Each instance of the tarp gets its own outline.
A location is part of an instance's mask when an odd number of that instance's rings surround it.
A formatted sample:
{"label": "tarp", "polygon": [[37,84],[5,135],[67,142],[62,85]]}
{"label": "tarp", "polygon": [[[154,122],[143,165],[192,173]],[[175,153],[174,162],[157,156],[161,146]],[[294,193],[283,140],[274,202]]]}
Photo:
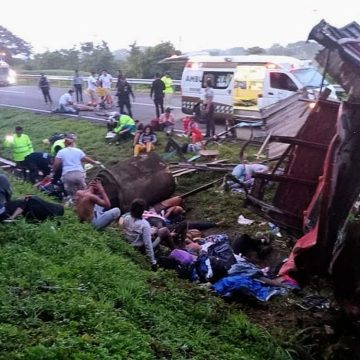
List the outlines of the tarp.
{"label": "tarp", "polygon": [[101,181],[113,207],[119,207],[123,213],[128,211],[131,203],[134,199],[139,198],[144,199],[149,206],[170,197],[175,190],[175,181],[166,163],[154,152],[151,153],[126,160],[106,169],[101,170],[97,176]]}

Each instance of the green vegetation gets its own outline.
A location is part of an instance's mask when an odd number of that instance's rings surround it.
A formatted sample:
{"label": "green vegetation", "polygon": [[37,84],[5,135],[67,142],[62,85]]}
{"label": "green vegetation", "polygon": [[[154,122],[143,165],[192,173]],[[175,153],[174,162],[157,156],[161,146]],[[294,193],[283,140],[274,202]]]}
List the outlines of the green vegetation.
{"label": "green vegetation", "polygon": [[[172,272],[160,270],[156,273],[150,272],[146,259],[123,241],[117,229],[111,228],[104,232],[95,232],[88,224],[80,224],[68,208],[64,218],[39,224],[31,224],[21,221],[0,226],[0,359],[220,359],[289,359],[290,357],[272,337],[259,327],[252,325],[240,311],[204,289],[178,279]],[[131,145],[121,147],[105,144],[103,137],[105,127],[78,120],[68,120],[35,115],[20,111],[0,110],[0,136],[2,137],[17,125],[23,125],[26,133],[30,135],[37,150],[44,149],[42,140],[57,131],[74,131],[78,136],[78,145],[90,155],[108,164],[131,156]],[[212,207],[205,204],[203,217],[228,216],[231,222],[236,221],[235,205],[239,208],[239,198],[210,192],[190,200],[194,205],[196,199],[213,203]],[[194,186],[194,181],[204,183],[211,175],[197,175],[190,179],[186,177],[179,185],[179,192]],[[34,192],[31,185],[12,179],[15,190],[15,197]],[[230,155],[230,147],[225,146],[223,151]],[[233,162],[238,150],[233,146]],[[0,149],[2,156],[9,157],[8,153]],[[160,138],[163,146],[166,139]]]}

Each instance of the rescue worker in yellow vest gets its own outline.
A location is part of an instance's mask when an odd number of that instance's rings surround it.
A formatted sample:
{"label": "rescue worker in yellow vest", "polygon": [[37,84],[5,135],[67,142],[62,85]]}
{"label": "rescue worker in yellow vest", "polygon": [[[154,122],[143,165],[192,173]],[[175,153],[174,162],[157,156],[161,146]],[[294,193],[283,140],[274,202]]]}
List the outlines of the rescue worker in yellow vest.
{"label": "rescue worker in yellow vest", "polygon": [[[55,157],[60,150],[65,148],[65,138],[63,139],[59,139],[54,142],[51,147],[51,155]],[[62,174],[62,164],[60,164],[57,169],[54,173],[52,180],[52,184],[58,184],[61,178]]]}
{"label": "rescue worker in yellow vest", "polygon": [[164,93],[164,107],[166,108],[171,107],[171,104],[174,91],[173,85],[173,81],[171,77],[169,72],[166,72],[164,76],[161,79],[165,86]]}
{"label": "rescue worker in yellow vest", "polygon": [[56,156],[57,152],[62,149],[65,148],[65,139],[66,138],[57,140],[52,144],[51,149],[51,154],[52,156]]}
{"label": "rescue worker in yellow vest", "polygon": [[113,121],[113,119],[107,123],[108,131],[113,131],[116,135],[115,140],[116,138],[116,145],[119,145],[121,140],[126,140],[134,138],[135,134],[137,130],[135,123],[135,121],[128,115],[124,111],[124,113],[119,115],[117,123]]}
{"label": "rescue worker in yellow vest", "polygon": [[4,146],[12,149],[13,160],[14,160],[19,168],[23,170],[24,180],[26,176],[26,171],[24,161],[25,157],[33,152],[33,148],[32,143],[28,135],[23,134],[23,128],[20,126],[16,126],[15,130],[15,134],[6,136],[4,143]]}

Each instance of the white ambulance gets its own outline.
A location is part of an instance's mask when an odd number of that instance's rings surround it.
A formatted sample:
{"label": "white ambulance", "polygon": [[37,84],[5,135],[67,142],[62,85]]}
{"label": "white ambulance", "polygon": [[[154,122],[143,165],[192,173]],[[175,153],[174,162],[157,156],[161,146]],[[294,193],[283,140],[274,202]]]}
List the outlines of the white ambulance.
{"label": "white ambulance", "polygon": [[[299,91],[313,89],[319,89],[323,80],[321,75],[311,64],[310,60],[300,60],[292,57],[282,56],[256,55],[232,56],[212,56],[208,55],[190,56],[183,55],[164,59],[161,63],[175,63],[184,62],[185,66],[183,71],[181,83],[182,99],[182,111],[187,114],[191,114],[195,104],[203,101],[206,81],[210,79],[214,93],[215,117],[220,118],[227,118],[238,115],[245,115],[249,113],[255,113],[264,108],[290,96]],[[328,86],[326,79],[323,85]]]}
{"label": "white ambulance", "polygon": [[16,83],[16,74],[4,60],[3,62],[0,58],[0,85],[6,85],[4,86],[11,85],[12,85]]}

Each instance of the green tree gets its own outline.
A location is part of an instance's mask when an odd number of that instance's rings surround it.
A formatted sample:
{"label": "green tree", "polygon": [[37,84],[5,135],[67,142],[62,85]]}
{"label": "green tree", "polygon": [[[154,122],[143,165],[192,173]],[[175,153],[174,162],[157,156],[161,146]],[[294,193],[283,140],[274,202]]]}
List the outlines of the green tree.
{"label": "green tree", "polygon": [[107,69],[108,72],[114,74],[118,66],[115,61],[114,57],[105,41],[102,41],[100,44],[95,46],[92,42],[89,42],[80,44],[81,53],[80,54],[80,62],[79,69],[89,72],[94,71],[99,73],[103,69]]}
{"label": "green tree", "polygon": [[51,69],[65,69],[66,67],[66,60],[62,51],[61,50],[58,50],[54,51],[47,51],[43,53],[37,54],[34,57],[34,58],[31,62],[33,68],[36,69],[40,70]]}
{"label": "green tree", "polygon": [[274,43],[268,50],[267,48],[267,53],[270,55],[275,55],[290,56],[291,54],[289,50],[285,47],[279,44],[280,43]]}
{"label": "green tree", "polygon": [[159,64],[159,61],[165,58],[170,57],[174,55],[179,55],[182,53],[179,51],[177,51],[171,42],[163,42],[152,47],[147,48],[145,51],[144,56],[146,60],[143,64],[143,78],[152,78],[156,72],[162,73],[166,71],[170,71],[173,77],[177,77],[174,73],[177,69],[169,64]]}
{"label": "green tree", "polygon": [[70,49],[63,49],[60,51],[65,63],[64,65],[64,69],[73,69],[75,70],[79,68],[80,60],[80,51],[74,47]]}
{"label": "green tree", "polygon": [[156,72],[163,73],[166,71],[170,71],[173,78],[179,78],[182,71],[182,65],[159,64],[159,61],[170,56],[182,54],[176,49],[171,42],[163,42],[154,46],[143,49],[134,42],[130,47],[129,55],[126,60],[125,67],[125,72],[127,77],[144,78],[152,78]]}
{"label": "green tree", "polygon": [[247,54],[250,55],[259,55],[264,54],[266,53],[265,49],[261,48],[262,47],[254,46],[256,47],[251,47],[247,49]]}
{"label": "green tree", "polygon": [[0,52],[5,54],[5,60],[11,63],[12,57],[15,55],[23,55],[29,57],[31,53],[31,46],[29,43],[15,35],[4,27],[0,25]]}
{"label": "green tree", "polygon": [[143,74],[143,70],[142,68],[145,61],[144,56],[144,54],[140,47],[137,45],[136,41],[128,46],[130,47],[129,55],[125,64],[125,73],[127,77],[140,78],[142,78]]}
{"label": "green tree", "polygon": [[73,70],[77,69],[88,72],[95,71],[99,72],[105,67],[110,73],[114,73],[118,66],[114,61],[114,57],[105,41],[103,41],[97,45],[91,42],[86,42],[74,47],[70,49],[62,49],[54,51],[47,51],[40,54],[36,54],[31,62],[31,68],[41,70],[48,69],[60,69]]}

